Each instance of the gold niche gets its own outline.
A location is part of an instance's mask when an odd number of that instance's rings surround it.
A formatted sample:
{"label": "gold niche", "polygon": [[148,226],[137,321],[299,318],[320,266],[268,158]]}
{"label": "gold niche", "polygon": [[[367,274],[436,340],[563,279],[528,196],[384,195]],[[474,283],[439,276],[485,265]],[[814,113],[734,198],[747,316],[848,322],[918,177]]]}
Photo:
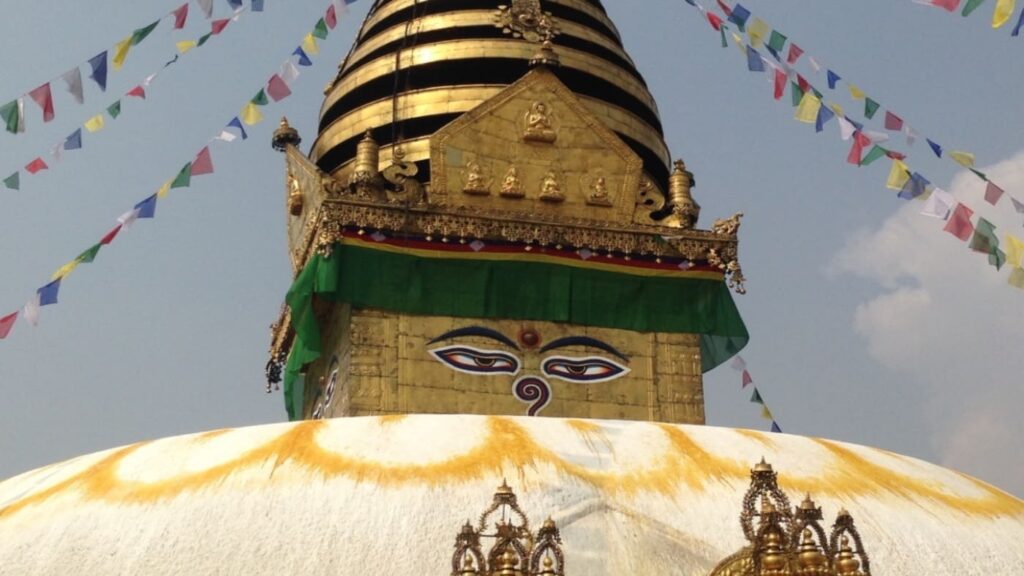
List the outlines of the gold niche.
{"label": "gold niche", "polygon": [[[518,505],[517,497],[504,480],[495,493],[491,505],[480,515],[478,523],[475,527],[467,520],[456,537],[455,552],[452,557],[452,576],[565,576],[565,561],[560,533],[554,521],[549,517],[536,534],[532,533],[526,516]],[[487,538],[494,542],[487,554],[484,554],[481,539]],[[492,520],[496,520],[490,532],[489,524]]]}
{"label": "gold niche", "polygon": [[743,509],[740,516],[741,526],[749,545],[724,560],[711,572],[709,576],[871,576],[869,559],[851,515],[845,509],[839,512],[829,535],[821,524],[823,513],[808,494],[798,507],[791,507],[788,497],[778,487],[777,474],[770,465],[763,460],[751,470],[751,484],[743,500]]}

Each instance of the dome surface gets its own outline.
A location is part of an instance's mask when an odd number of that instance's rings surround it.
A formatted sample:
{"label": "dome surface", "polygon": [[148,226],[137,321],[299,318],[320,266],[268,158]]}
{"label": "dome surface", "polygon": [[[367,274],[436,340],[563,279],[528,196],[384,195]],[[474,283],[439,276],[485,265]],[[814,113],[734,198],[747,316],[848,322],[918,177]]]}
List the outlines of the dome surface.
{"label": "dome surface", "polygon": [[854,515],[876,575],[1019,575],[1024,564],[1024,503],[981,482],[921,461],[874,449],[818,439],[721,428],[629,422],[481,416],[405,416],[295,422],[174,437],[101,452],[36,470],[0,483],[0,574],[66,575],[211,574],[281,575],[448,574],[455,537],[462,523],[481,514],[503,478],[513,487],[532,525],[550,516],[559,524],[569,575],[703,575],[745,543],[738,519],[752,464],[764,457],[778,469],[781,488],[794,496],[811,493],[830,520],[843,507]]}

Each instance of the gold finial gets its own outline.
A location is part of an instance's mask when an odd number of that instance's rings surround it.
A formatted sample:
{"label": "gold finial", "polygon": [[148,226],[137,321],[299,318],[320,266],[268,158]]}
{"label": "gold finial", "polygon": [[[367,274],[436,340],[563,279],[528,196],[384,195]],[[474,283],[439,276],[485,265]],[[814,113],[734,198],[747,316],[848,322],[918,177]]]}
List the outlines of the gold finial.
{"label": "gold finial", "polygon": [[545,40],[534,54],[529,61],[530,66],[545,66],[556,67],[560,66],[560,61],[558,55],[554,49],[553,43],[549,40]]}
{"label": "gold finial", "polygon": [[807,494],[802,502],[800,506],[802,510],[812,510],[816,509],[815,503],[811,498],[809,494]]}
{"label": "gold finial", "polygon": [[284,152],[289,146],[293,146],[297,147],[301,142],[301,138],[297,130],[290,126],[286,117],[282,117],[278,127],[273,134],[272,139],[272,146],[276,151]]}
{"label": "gold finial", "polygon": [[849,575],[851,576],[860,574],[860,562],[849,545],[849,538],[844,535],[841,539],[841,544],[839,552],[836,559],[836,570],[838,575]]}
{"label": "gold finial", "polygon": [[507,483],[507,479],[503,479],[502,483],[497,490],[497,494],[505,495],[509,495],[513,493],[511,488]]}
{"label": "gold finial", "polygon": [[771,464],[767,463],[763,456],[761,460],[758,464],[756,464],[753,470],[755,472],[772,472],[773,470]]}
{"label": "gold finial", "polygon": [[371,131],[367,130],[363,138],[357,143],[356,156],[352,172],[349,178],[349,183],[354,186],[375,184],[380,182],[379,171],[379,146],[373,137]]}
{"label": "gold finial", "polygon": [[695,187],[695,180],[692,172],[688,171],[685,163],[681,158],[674,162],[675,166],[669,180],[669,205],[671,212],[664,222],[665,225],[686,229],[692,229],[696,224],[699,218],[701,207],[694,199],[691,193],[692,188]]}

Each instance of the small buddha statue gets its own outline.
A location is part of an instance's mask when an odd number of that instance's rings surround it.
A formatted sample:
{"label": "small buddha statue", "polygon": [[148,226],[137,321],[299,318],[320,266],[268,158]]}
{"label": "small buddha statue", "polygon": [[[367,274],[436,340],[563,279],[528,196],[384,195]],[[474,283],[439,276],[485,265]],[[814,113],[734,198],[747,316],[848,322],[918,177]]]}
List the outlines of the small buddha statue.
{"label": "small buddha statue", "polygon": [[611,206],[612,204],[608,192],[608,188],[605,176],[600,176],[590,185],[591,192],[587,199],[587,203],[592,205],[607,206]]}
{"label": "small buddha statue", "polygon": [[522,189],[520,180],[518,176],[518,171],[515,166],[511,166],[505,175],[502,183],[500,195],[504,197],[515,198],[521,198],[525,195]]}
{"label": "small buddha statue", "polygon": [[553,130],[549,116],[549,111],[547,105],[543,102],[534,102],[526,116],[526,129],[523,136],[524,140],[531,142],[552,143],[557,139],[557,133]]}
{"label": "small buddha statue", "polygon": [[565,197],[561,190],[557,177],[553,171],[548,171],[545,175],[542,181],[540,196],[540,200],[551,202],[561,202],[565,200]]}
{"label": "small buddha statue", "polygon": [[298,180],[290,173],[288,177],[289,192],[287,202],[289,213],[293,216],[298,216],[302,214],[304,207],[304,199]]}
{"label": "small buddha statue", "polygon": [[466,170],[463,174],[465,181],[464,191],[466,194],[481,195],[485,195],[489,194],[488,186],[483,174],[483,170],[480,164],[470,159],[466,165]]}

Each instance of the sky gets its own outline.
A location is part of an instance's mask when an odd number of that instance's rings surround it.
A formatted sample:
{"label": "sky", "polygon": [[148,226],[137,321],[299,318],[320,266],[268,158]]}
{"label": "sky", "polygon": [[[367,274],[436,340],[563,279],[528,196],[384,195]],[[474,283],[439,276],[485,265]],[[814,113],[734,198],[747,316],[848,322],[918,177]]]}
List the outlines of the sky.
{"label": "sky", "polygon": [[[845,163],[850,143],[840,140],[835,120],[821,134],[795,120],[788,99],[773,101],[767,74],[747,72],[746,61],[681,0],[604,0],[659,105],[669,149],[695,172],[703,225],[742,210],[740,254],[749,293],[735,298],[753,337],[743,356],[759,390],[785,432],[872,445],[949,466],[1024,497],[1021,351],[1024,346],[1024,292],[941,228],[942,222],[919,214],[923,203],[899,200],[886,188],[887,162],[859,168]],[[325,87],[348,49],[371,0],[360,0],[323,45],[313,68],[303,68],[290,97],[266,108],[267,117],[244,142],[211,144],[215,172],[159,201],[155,219],[139,221],[63,282],[58,305],[43,308],[38,328],[20,321],[0,348],[0,478],[89,452],[168,435],[286,420],[281,395],[263,392],[269,333],[292,277],[286,251],[284,158],[268,145],[277,119],[284,114],[311,144]],[[124,100],[122,115],[38,177],[23,176],[20,192],[0,188],[0,316],[20,308],[56,269],[98,241],[127,209],[152,194],[202,148],[280,66],[328,6],[327,0],[267,1],[265,13],[247,13],[202,47],[184,55],[151,83],[145,101]],[[974,152],[982,170],[1024,201],[1024,140],[1021,136],[1024,78],[1019,72],[1024,39],[990,28],[991,2],[969,18],[902,0],[823,2],[812,0],[746,0],[743,5],[926,135],[952,148]],[[143,2],[41,0],[20,5],[0,22],[4,103],[59,75],[178,6],[180,0]],[[171,33],[168,20],[132,52],[103,93],[86,77],[86,104],[78,105],[54,82],[56,119],[44,125],[38,106],[26,100],[27,133],[0,133],[0,178],[42,154],[174,56],[174,42],[196,38],[209,28],[194,4],[186,31]],[[922,140],[911,147],[897,139],[912,167],[995,223],[998,231],[1024,236],[1023,219],[1005,200],[995,207],[983,203],[983,184],[953,164],[933,157]],[[767,430],[735,371],[725,365],[705,375],[708,424]],[[804,59],[802,73],[850,111],[857,108],[846,91],[827,92],[824,76],[814,76]],[[216,1],[218,18],[231,14],[226,1]]]}

